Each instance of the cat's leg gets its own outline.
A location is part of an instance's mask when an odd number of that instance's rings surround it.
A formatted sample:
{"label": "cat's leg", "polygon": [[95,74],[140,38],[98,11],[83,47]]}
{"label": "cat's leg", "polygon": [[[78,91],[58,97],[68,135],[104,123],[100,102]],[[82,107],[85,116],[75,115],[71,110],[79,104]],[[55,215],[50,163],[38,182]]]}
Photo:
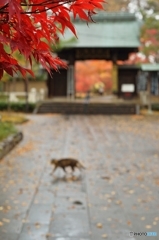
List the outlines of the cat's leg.
{"label": "cat's leg", "polygon": [[63,167],[62,167],[65,173],[67,173],[64,165]]}

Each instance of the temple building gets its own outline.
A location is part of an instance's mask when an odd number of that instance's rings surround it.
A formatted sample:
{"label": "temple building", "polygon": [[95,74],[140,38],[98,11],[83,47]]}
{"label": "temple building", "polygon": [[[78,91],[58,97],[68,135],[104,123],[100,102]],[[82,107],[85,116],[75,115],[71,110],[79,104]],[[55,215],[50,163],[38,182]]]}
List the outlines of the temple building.
{"label": "temple building", "polygon": [[133,90],[133,94],[136,95],[136,81],[137,69],[129,67],[125,68],[123,67],[119,67],[117,63],[119,60],[123,61],[128,59],[130,53],[137,52],[140,45],[140,31],[141,23],[133,14],[124,12],[114,13],[101,12],[93,17],[94,22],[87,23],[83,21],[79,20],[74,20],[74,24],[77,34],[78,38],[74,41],[68,41],[73,37],[73,33],[69,30],[65,31],[64,40],[68,42],[65,47],[64,47],[58,52],[58,56],[62,59],[66,60],[68,64],[68,69],[61,69],[60,72],[61,73],[53,71],[52,77],[48,75],[48,97],[67,96],[75,96],[75,79],[74,75],[75,67],[75,62],[79,60],[105,60],[112,61],[113,65],[113,73],[112,75],[113,87],[112,91],[120,96],[123,84],[126,86],[134,86]]}

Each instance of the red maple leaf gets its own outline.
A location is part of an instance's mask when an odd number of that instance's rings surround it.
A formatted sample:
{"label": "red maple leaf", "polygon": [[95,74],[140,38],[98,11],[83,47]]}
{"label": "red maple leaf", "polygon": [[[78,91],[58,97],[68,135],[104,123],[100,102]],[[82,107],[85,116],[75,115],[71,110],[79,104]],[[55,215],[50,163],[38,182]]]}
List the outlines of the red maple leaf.
{"label": "red maple leaf", "polygon": [[58,41],[58,34],[59,30],[64,33],[65,28],[69,28],[76,36],[76,32],[70,17],[71,12],[75,18],[77,16],[86,21],[90,21],[95,9],[103,9],[102,4],[105,0],[33,0],[0,0],[0,71],[0,79],[2,78],[4,71],[8,72],[12,77],[14,72],[20,71],[25,78],[26,72],[32,73],[31,71],[26,69],[19,64],[17,60],[13,57],[13,53],[17,51],[26,58],[25,59],[31,63],[31,58],[34,57],[37,62],[40,62],[50,73],[50,68],[57,69],[60,67],[66,67],[65,63],[64,63],[51,52],[50,46]]}

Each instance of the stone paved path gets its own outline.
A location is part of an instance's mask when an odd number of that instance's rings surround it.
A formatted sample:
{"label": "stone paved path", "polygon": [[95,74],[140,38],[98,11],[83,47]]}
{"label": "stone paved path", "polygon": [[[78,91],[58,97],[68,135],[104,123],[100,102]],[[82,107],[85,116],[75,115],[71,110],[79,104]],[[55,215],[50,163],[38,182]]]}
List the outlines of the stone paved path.
{"label": "stone paved path", "polygon": [[[115,240],[139,239],[144,240],[150,239],[159,240],[159,120],[157,117],[127,116],[93,116],[31,115],[29,117],[30,121],[19,127],[24,133],[24,140],[9,154],[0,162],[0,240],[98,240],[102,239]],[[67,176],[61,170],[57,170],[53,176],[50,174],[52,170],[49,163],[51,158],[59,158],[68,156],[78,158],[88,168],[81,173],[77,170],[73,178],[69,172]],[[130,237],[130,232],[143,233],[153,231],[158,232],[158,237],[134,236]]]}

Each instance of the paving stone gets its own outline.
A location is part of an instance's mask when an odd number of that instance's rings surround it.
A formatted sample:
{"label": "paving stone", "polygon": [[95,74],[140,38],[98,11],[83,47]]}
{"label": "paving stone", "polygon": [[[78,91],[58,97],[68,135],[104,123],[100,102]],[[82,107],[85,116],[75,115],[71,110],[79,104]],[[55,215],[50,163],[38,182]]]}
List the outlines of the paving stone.
{"label": "paving stone", "polygon": [[36,223],[45,224],[49,224],[52,213],[52,204],[33,204],[30,209],[27,217],[27,221],[34,224]]}
{"label": "paving stone", "polygon": [[125,216],[121,210],[115,211],[116,210],[113,211],[109,209],[106,211],[98,211],[98,209],[94,210],[91,210],[90,213],[90,218],[92,235],[92,239],[102,239],[105,237],[103,236],[112,237],[118,239],[119,236],[122,236],[124,240],[126,237],[126,233],[130,232],[131,228],[131,227],[127,225],[126,221]]}
{"label": "paving stone", "polygon": [[79,210],[83,211],[87,211],[87,205],[85,195],[83,194],[78,193],[76,196],[76,194],[72,194],[68,195],[68,192],[65,197],[56,197],[55,205],[55,209],[54,212],[56,213],[71,212]]}
{"label": "paving stone", "polygon": [[87,213],[79,211],[80,212],[68,213],[63,213],[54,214],[53,217],[54,220],[51,223],[49,232],[55,236],[56,237],[64,237],[85,238],[89,237],[90,233],[89,221]]}
{"label": "paving stone", "polygon": [[92,233],[91,240],[95,240],[97,239],[101,240],[106,239],[111,240],[115,239],[122,240],[135,240],[135,238],[130,238],[130,234],[129,236],[130,231],[126,229],[127,230],[116,231],[116,232],[112,230],[112,231],[107,228],[108,229],[101,229],[103,230],[97,229],[93,229]]}
{"label": "paving stone", "polygon": [[53,191],[46,190],[42,189],[44,190],[39,189],[35,196],[34,200],[34,204],[53,204],[55,200],[54,194]]}
{"label": "paving stone", "polygon": [[[132,228],[131,226],[132,231],[137,232],[158,232],[159,226],[159,216],[158,212],[154,212],[150,212],[149,213],[143,212],[142,214],[140,213],[134,214],[136,213],[127,213],[126,216],[127,222],[130,222],[132,226]],[[153,209],[151,210],[153,211]]]}
{"label": "paving stone", "polygon": [[46,237],[48,233],[49,225],[45,224],[41,224],[37,222],[38,223],[33,224],[27,223],[24,224],[22,231],[18,239],[19,240],[45,240],[48,238]]}
{"label": "paving stone", "polygon": [[13,218],[1,218],[1,222],[3,223],[3,227],[2,225],[0,230],[3,232],[5,232],[9,234],[12,233],[19,234],[21,230],[22,226],[23,225],[22,220],[17,220]]}
{"label": "paving stone", "polygon": [[17,233],[13,232],[5,232],[1,230],[0,231],[0,239],[3,240],[18,240],[18,236],[19,236]]}
{"label": "paving stone", "polygon": [[74,181],[72,178],[72,176],[65,176],[62,178],[54,178],[52,184],[57,186],[58,190],[57,192],[56,190],[56,195],[58,196],[62,196],[69,195],[67,196],[74,194],[78,194],[80,192],[84,193],[83,189],[83,185],[81,177],[80,178],[76,178]]}

